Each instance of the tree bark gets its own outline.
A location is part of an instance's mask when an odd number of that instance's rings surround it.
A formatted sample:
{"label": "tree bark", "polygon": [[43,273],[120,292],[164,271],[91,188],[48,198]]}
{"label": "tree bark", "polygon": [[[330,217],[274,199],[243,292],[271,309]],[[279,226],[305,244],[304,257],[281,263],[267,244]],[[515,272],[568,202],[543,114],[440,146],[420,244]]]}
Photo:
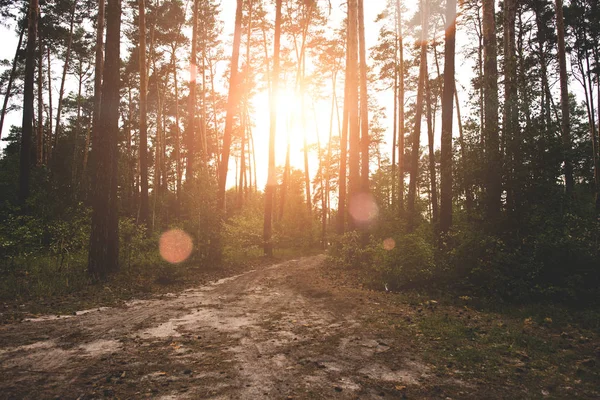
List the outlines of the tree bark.
{"label": "tree bark", "polygon": [[507,144],[507,149],[505,158],[506,162],[507,189],[507,209],[512,213],[516,212],[518,206],[519,186],[517,176],[517,169],[521,168],[517,133],[518,121],[517,80],[515,33],[516,13],[516,0],[505,0],[503,13],[504,19],[503,27],[504,63],[504,93],[505,99],[504,103],[503,132],[504,139]]}
{"label": "tree bark", "polygon": [[350,57],[348,35],[346,38],[346,63],[345,76],[344,97],[341,126],[340,147],[340,160],[338,205],[337,226],[337,231],[340,235],[344,233],[346,228],[346,219],[347,187],[347,167],[348,145],[348,132],[349,128],[348,124],[349,110],[349,95],[350,91],[349,87],[350,83],[348,66]]}
{"label": "tree bark", "polygon": [[405,96],[404,73],[404,62],[402,18],[401,0],[397,0],[396,5],[398,13],[398,35],[399,57],[399,76],[398,99],[398,173],[399,177],[398,194],[398,212],[402,215],[404,211],[404,192],[405,190],[404,175],[405,131],[405,119],[404,106]]}
{"label": "tree bark", "polygon": [[118,262],[119,250],[117,189],[118,185],[118,135],[120,72],[120,30],[121,8],[120,0],[107,0],[107,21],[106,56],[103,74],[102,100],[100,118],[100,127],[102,134],[97,139],[93,179],[93,203],[90,247],[88,263],[88,271],[94,279],[104,279],[109,273],[117,270],[119,266]]}
{"label": "tree bark", "polygon": [[[349,192],[350,202],[361,190],[360,167],[360,132],[358,88],[359,88],[358,59],[358,0],[348,0],[348,29],[347,33],[348,37],[348,62],[346,66],[349,91],[348,96],[349,145]],[[352,229],[356,229],[356,223],[352,217],[349,222]]]}
{"label": "tree bark", "polygon": [[425,0],[421,0],[422,23],[421,41],[420,45],[421,49],[420,56],[420,71],[419,75],[417,96],[416,109],[412,139],[411,165],[410,170],[410,177],[408,199],[409,229],[412,230],[416,227],[416,203],[419,167],[419,162],[421,127],[421,123],[423,107],[424,87],[426,75],[427,41],[427,29],[428,21]]}
{"label": "tree bark", "polygon": [[564,18],[563,11],[563,0],[556,0],[557,31],[559,68],[561,96],[562,124],[563,157],[564,161],[565,186],[567,197],[572,197],[574,185],[573,172],[573,167],[570,155],[572,147],[570,133],[570,117],[568,91],[568,82],[566,58]]}
{"label": "tree bark", "polygon": [[18,195],[19,203],[24,207],[29,196],[30,188],[31,153],[33,129],[34,107],[34,85],[35,55],[37,28],[39,12],[39,5],[38,0],[30,0],[27,19],[28,33],[27,38],[26,53],[25,76],[24,82],[23,109],[19,174],[19,188]]}
{"label": "tree bark", "polygon": [[428,139],[429,161],[430,189],[430,195],[432,214],[432,220],[433,230],[437,237],[439,229],[439,207],[437,181],[436,170],[436,165],[434,143],[434,131],[432,111],[431,89],[429,79],[428,64],[427,57],[424,61],[426,70],[425,75],[425,89],[426,103],[427,125]]}
{"label": "tree bark", "polygon": [[230,70],[229,90],[225,126],[223,137],[223,143],[218,186],[217,201],[217,208],[222,217],[225,210],[225,199],[228,169],[229,167],[229,158],[231,149],[232,133],[234,121],[234,116],[237,111],[240,96],[238,79],[239,73],[238,68],[239,56],[242,28],[243,0],[237,0],[237,8],[235,20],[235,28]]}
{"label": "tree bark", "polygon": [[367,61],[366,54],[364,10],[364,0],[358,0],[358,33],[359,39],[360,67],[360,112],[361,134],[361,152],[362,156],[361,171],[361,189],[364,193],[369,191],[369,155],[370,143],[369,126],[368,103]]}
{"label": "tree bark", "polygon": [[[95,66],[94,89],[92,123],[91,142],[93,146],[100,135],[99,125],[100,127],[100,112],[102,93],[103,53],[103,43],[105,8],[105,0],[98,0],[99,9],[98,10],[96,32],[95,57]],[[84,154],[84,171],[87,167],[89,144],[89,138],[86,142],[86,148]]]}
{"label": "tree bark", "polygon": [[[38,25],[38,64],[37,97],[37,105],[38,107],[37,112],[38,116],[37,125],[37,143],[36,148],[37,160],[37,165],[40,166],[44,164],[44,138],[43,115],[43,45],[41,37],[41,30]],[[2,124],[0,121],[0,135],[1,137]],[[78,107],[79,105],[79,97],[78,99]],[[75,164],[73,168],[75,169]]]}
{"label": "tree bark", "polygon": [[499,219],[501,207],[502,180],[501,169],[501,158],[499,146],[498,109],[499,109],[498,92],[497,49],[497,44],[494,0],[483,0],[483,17],[482,21],[483,29],[484,67],[484,131],[486,154],[486,213],[489,226],[493,226]]}
{"label": "tree bark", "polygon": [[140,208],[139,223],[146,225],[149,223],[148,164],[148,144],[147,121],[147,77],[146,54],[146,29],[145,0],[138,0],[139,14],[139,59],[140,93],[139,106],[140,110],[139,133],[139,146],[140,180],[141,191],[140,196]]}
{"label": "tree bark", "polygon": [[444,81],[444,85],[442,97],[442,127],[441,150],[441,191],[440,195],[441,199],[440,212],[440,231],[444,233],[448,232],[452,225],[453,178],[452,174],[453,164],[452,150],[453,112],[453,103],[455,92],[455,53],[456,31],[456,0],[447,0],[446,7],[446,20],[447,28],[445,32]]}
{"label": "tree bark", "polygon": [[275,28],[273,65],[272,89],[270,95],[270,121],[269,144],[269,156],[268,179],[265,191],[265,197],[264,228],[263,234],[264,244],[264,255],[268,257],[273,257],[272,228],[273,207],[274,199],[274,193],[276,185],[275,168],[275,145],[277,125],[277,101],[276,97],[278,93],[280,69],[280,44],[282,17],[282,0],[276,0],[276,15]]}

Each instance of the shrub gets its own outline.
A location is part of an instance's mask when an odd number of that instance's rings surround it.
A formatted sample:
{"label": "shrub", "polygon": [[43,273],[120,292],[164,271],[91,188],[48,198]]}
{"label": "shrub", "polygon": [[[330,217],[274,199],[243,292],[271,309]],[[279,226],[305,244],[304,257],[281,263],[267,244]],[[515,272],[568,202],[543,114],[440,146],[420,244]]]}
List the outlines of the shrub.
{"label": "shrub", "polygon": [[410,234],[397,237],[394,241],[394,247],[390,249],[392,242],[388,242],[388,249],[384,249],[383,245],[379,245],[377,253],[378,257],[375,267],[381,274],[383,281],[388,284],[389,289],[397,289],[421,285],[428,281],[432,278],[435,271],[434,251],[433,246],[422,237],[415,234]]}

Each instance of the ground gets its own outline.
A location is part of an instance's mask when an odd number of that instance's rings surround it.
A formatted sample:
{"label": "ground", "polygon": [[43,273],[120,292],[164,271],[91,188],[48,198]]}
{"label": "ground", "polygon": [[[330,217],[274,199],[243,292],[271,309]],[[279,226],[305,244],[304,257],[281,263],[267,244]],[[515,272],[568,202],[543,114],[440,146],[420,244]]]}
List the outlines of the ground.
{"label": "ground", "polygon": [[[534,349],[528,354],[519,347],[519,336],[510,337],[510,349],[477,353],[479,358],[465,359],[464,349],[487,345],[485,337],[494,334],[489,325],[504,331],[511,323],[465,309],[440,307],[436,301],[408,302],[390,294],[374,292],[340,282],[340,274],[331,273],[324,256],[313,256],[266,266],[177,293],[126,302],[117,307],[91,309],[67,315],[42,316],[0,326],[0,398],[29,399],[49,398],[74,399],[112,398],[209,399],[296,399],[329,398],[349,399],[390,398],[593,398],[600,395],[593,386],[597,375],[596,358],[573,358],[573,379],[569,367],[560,367],[561,358],[538,358]],[[461,343],[450,332],[467,328],[482,319],[489,319],[486,329],[478,328],[469,334],[461,331]],[[592,353],[597,340],[587,337],[581,344],[575,336],[575,345]],[[572,343],[573,332],[563,332],[556,342]],[[525,329],[540,330],[535,321],[525,321]],[[536,372],[549,367],[556,369],[550,377]],[[482,374],[480,370],[497,366],[494,376]],[[503,347],[503,340],[494,340],[489,346]]]}

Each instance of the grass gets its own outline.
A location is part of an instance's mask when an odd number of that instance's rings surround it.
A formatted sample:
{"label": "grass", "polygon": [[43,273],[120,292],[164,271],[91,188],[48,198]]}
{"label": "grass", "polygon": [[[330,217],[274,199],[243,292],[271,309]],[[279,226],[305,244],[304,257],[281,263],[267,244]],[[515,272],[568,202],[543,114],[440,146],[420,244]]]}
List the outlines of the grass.
{"label": "grass", "polygon": [[[600,310],[592,304],[580,309],[559,304],[537,303],[519,305],[486,301],[486,299],[474,299],[454,293],[418,290],[389,293],[382,292],[382,286],[368,272],[336,268],[329,265],[324,272],[331,280],[362,289],[379,304],[377,312],[365,317],[365,323],[373,325],[374,330],[387,331],[430,366],[432,374],[443,381],[447,396],[454,398],[527,398],[585,399],[600,398]],[[452,382],[463,382],[453,386]]]}

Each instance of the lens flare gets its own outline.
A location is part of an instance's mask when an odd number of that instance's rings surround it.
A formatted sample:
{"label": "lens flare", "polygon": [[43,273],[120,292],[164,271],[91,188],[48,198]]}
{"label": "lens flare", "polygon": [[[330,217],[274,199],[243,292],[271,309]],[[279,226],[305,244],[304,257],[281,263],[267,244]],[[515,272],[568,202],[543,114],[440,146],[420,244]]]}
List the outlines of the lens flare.
{"label": "lens flare", "polygon": [[159,250],[163,259],[168,262],[174,264],[180,263],[188,259],[192,252],[193,248],[193,243],[191,237],[183,231],[179,229],[173,229],[162,234],[159,241]]}
{"label": "lens flare", "polygon": [[349,206],[349,212],[354,221],[357,225],[368,225],[374,222],[378,215],[379,210],[374,197],[369,193],[359,193],[350,197]]}
{"label": "lens flare", "polygon": [[396,244],[394,239],[390,238],[383,240],[383,248],[388,251],[390,251],[394,249]]}

